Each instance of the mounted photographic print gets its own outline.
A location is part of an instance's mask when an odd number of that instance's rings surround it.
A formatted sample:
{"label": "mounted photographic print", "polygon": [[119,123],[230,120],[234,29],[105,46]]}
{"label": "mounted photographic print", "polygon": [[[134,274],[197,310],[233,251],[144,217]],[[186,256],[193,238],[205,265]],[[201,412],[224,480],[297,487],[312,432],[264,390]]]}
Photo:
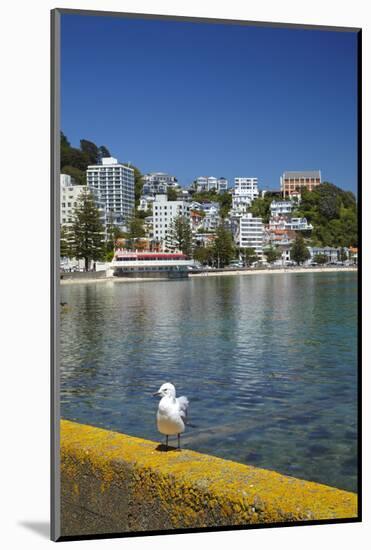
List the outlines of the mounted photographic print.
{"label": "mounted photographic print", "polygon": [[360,521],[360,453],[359,276],[361,243],[358,232],[361,193],[360,100],[361,29],[357,29],[56,9],[52,13],[52,540],[63,540]]}

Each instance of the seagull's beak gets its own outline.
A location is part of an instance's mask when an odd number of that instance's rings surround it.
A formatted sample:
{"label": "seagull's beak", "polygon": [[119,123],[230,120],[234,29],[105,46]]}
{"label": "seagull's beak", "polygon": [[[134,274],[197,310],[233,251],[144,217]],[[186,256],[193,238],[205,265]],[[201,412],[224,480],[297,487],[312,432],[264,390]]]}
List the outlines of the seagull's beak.
{"label": "seagull's beak", "polygon": [[160,391],[158,391],[154,393],[153,396],[154,397],[156,397],[161,395]]}

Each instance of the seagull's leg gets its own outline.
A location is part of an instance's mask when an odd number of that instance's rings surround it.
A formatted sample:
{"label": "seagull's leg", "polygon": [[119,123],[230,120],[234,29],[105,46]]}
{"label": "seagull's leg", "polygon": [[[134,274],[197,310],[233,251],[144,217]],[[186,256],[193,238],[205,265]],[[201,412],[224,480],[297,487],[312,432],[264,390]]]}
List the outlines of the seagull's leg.
{"label": "seagull's leg", "polygon": [[168,435],[166,435],[166,451],[168,448]]}
{"label": "seagull's leg", "polygon": [[178,449],[180,449],[180,433],[177,434],[178,440]]}

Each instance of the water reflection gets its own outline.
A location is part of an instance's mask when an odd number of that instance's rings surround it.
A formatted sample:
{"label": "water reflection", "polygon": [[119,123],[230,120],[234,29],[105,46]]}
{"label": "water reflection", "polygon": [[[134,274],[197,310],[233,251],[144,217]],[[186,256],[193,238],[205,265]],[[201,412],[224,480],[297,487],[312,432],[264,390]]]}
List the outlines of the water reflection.
{"label": "water reflection", "polygon": [[143,283],[117,283],[62,286],[60,298],[71,306],[61,316],[61,410],[64,417],[152,439],[158,439],[154,418],[156,403],[150,395],[162,382],[171,381],[190,398],[192,421],[198,427],[184,434],[184,445],[201,451],[352,490],[356,490],[356,276],[351,273],[311,274],[298,274],[200,278],[186,281]]}

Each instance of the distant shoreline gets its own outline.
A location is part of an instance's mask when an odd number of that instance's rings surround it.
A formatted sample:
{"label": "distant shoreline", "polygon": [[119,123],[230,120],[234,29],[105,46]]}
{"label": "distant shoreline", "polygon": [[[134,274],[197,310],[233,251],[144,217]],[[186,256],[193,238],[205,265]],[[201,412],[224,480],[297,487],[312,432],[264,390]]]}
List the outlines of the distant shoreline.
{"label": "distant shoreline", "polygon": [[336,272],[357,272],[358,268],[354,267],[350,267],[306,268],[295,267],[293,268],[288,268],[265,269],[253,270],[238,270],[224,271],[217,272],[209,271],[201,273],[194,274],[190,273],[190,277],[218,276],[233,275],[253,275],[260,274],[258,275],[271,274],[304,273],[313,273]]}
{"label": "distant shoreline", "polygon": [[[358,267],[327,267],[315,268],[291,267],[289,268],[266,269],[254,270],[234,270],[218,271],[208,270],[201,273],[189,273],[189,278],[198,278],[224,276],[237,276],[254,275],[281,274],[316,273],[349,272],[358,272]],[[168,278],[134,278],[112,277],[101,277],[103,278],[69,279],[61,279],[60,284],[62,285],[111,282],[114,283],[156,282],[168,281]]]}

